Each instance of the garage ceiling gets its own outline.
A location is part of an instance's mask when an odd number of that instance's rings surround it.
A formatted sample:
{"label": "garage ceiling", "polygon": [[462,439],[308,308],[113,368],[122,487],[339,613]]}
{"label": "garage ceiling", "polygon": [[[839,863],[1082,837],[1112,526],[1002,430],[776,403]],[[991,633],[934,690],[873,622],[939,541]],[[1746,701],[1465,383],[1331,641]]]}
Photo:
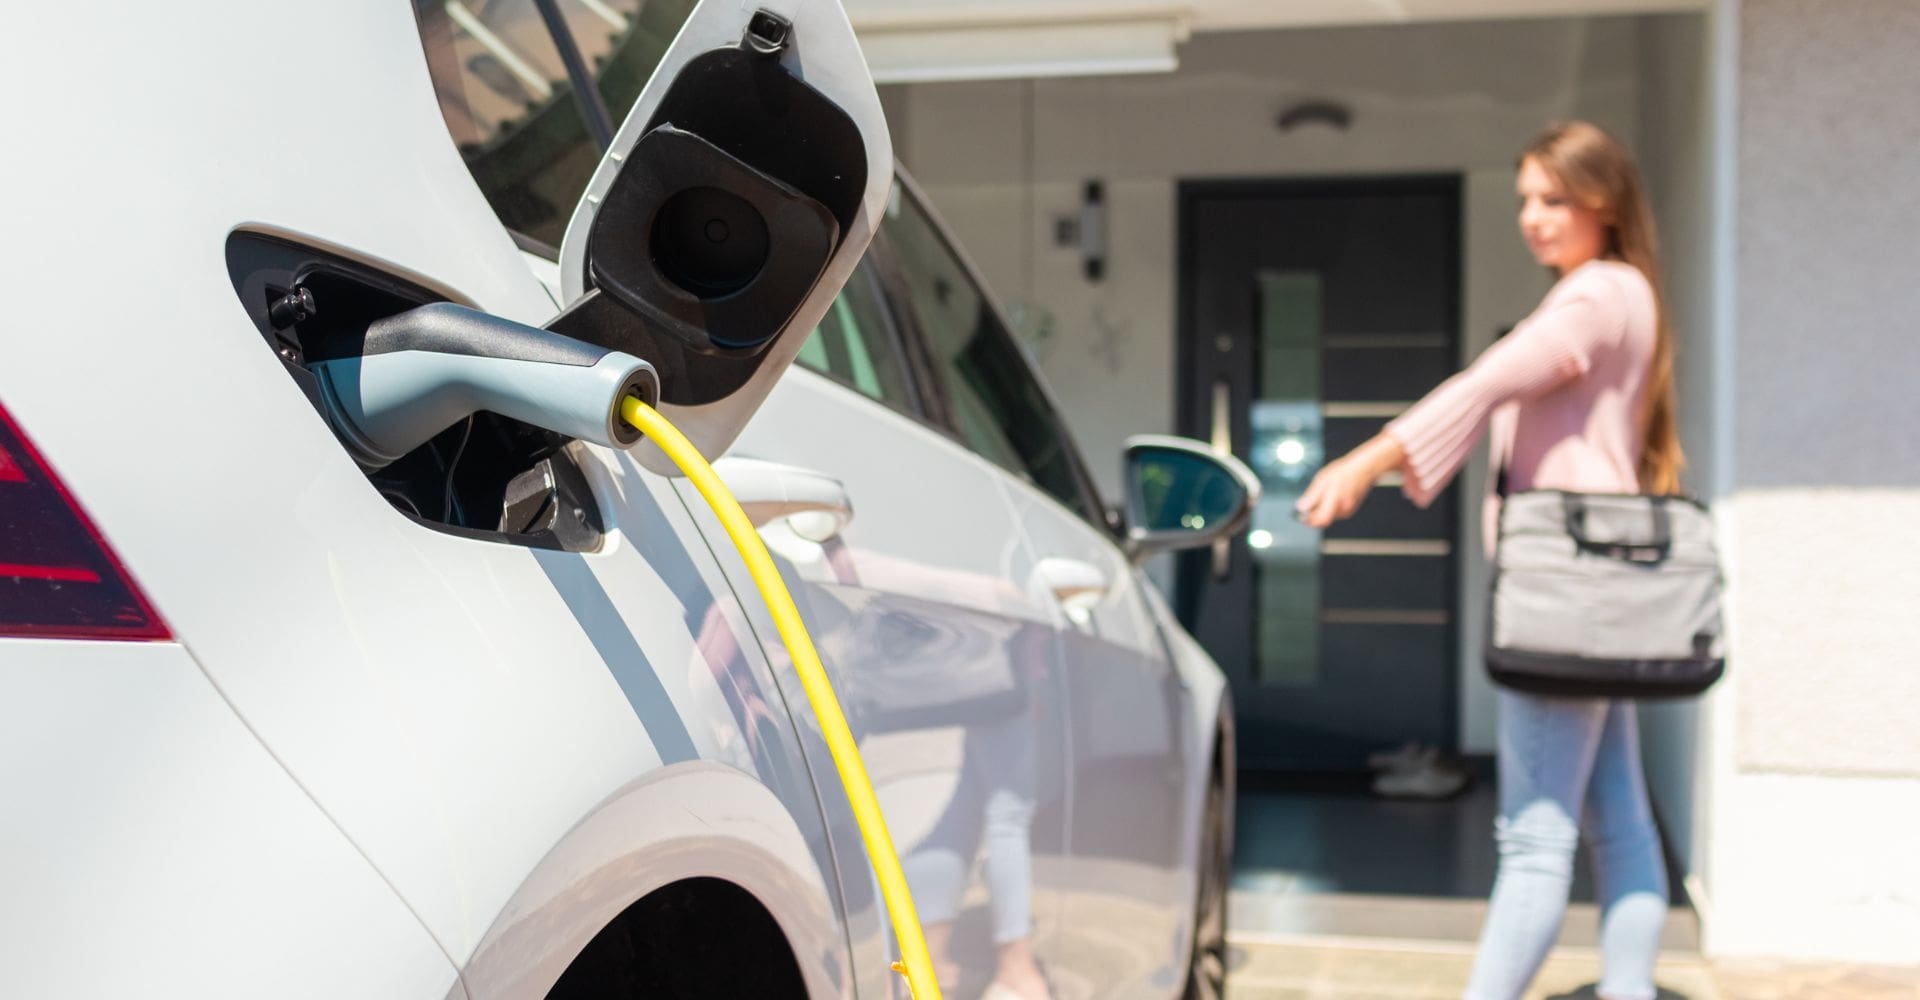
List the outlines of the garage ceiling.
{"label": "garage ceiling", "polygon": [[878,81],[886,83],[1172,71],[1177,65],[1177,46],[1195,32],[1486,19],[1620,15],[1704,9],[1712,0],[1119,0],[844,0]]}

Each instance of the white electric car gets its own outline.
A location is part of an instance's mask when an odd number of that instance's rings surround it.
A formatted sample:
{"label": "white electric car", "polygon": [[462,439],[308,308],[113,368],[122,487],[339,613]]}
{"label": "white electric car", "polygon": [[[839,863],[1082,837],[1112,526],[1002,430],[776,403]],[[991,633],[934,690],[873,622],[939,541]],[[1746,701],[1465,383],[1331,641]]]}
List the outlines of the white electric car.
{"label": "white electric car", "polygon": [[[994,304],[909,183],[896,182],[881,108],[845,15],[832,0],[386,0],[316,5],[274,0],[205,0],[192,4],[41,4],[0,43],[11,86],[0,373],[0,997],[465,998],[904,996],[892,935],[844,793],[768,613],[716,518],[649,442],[576,429],[574,381],[594,357],[640,359],[647,393],[716,463],[773,550],[822,652],[880,795],[949,997],[1215,997],[1221,992],[1233,760],[1223,679],[1137,569],[1152,552],[1215,542],[1241,527],[1256,489],[1244,468],[1187,441],[1141,440],[1126,455],[1128,496],[1109,513]],[[381,390],[440,405],[433,425],[361,434],[393,359],[412,365]]]}

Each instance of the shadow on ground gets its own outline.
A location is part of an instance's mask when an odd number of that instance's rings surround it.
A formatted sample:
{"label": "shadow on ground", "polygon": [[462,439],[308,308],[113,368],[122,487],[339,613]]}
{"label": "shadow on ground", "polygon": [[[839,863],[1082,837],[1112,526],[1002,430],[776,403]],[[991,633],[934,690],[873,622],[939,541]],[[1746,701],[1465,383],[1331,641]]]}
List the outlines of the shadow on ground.
{"label": "shadow on ground", "polygon": [[[1600,1000],[1600,996],[1597,992],[1597,984],[1587,984],[1571,991],[1553,994],[1544,1000]],[[1656,1000],[1707,1000],[1671,990],[1661,988],[1657,990]]]}

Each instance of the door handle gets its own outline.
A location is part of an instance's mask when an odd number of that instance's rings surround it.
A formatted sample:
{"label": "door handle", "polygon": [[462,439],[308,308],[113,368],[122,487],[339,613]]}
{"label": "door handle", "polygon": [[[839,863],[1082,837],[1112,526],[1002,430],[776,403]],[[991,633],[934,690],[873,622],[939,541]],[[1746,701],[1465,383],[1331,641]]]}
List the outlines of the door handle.
{"label": "door handle", "polygon": [[727,455],[712,464],[716,472],[734,494],[753,525],[758,529],[783,519],[794,534],[808,541],[822,544],[835,538],[853,518],[853,506],[842,482],[824,473],[765,460]]}
{"label": "door handle", "polygon": [[1211,421],[1209,445],[1216,454],[1229,455],[1233,452],[1231,417],[1231,387],[1228,378],[1222,377],[1214,381],[1211,400]]}
{"label": "door handle", "polygon": [[[1210,447],[1216,454],[1230,456],[1233,452],[1231,413],[1231,386],[1228,378],[1222,377],[1214,381],[1212,393]],[[1222,535],[1211,544],[1211,567],[1214,580],[1226,580],[1230,574],[1232,566],[1232,539]]]}
{"label": "door handle", "polygon": [[1082,560],[1060,557],[1049,557],[1039,561],[1034,568],[1033,577],[1038,587],[1051,595],[1075,624],[1084,624],[1112,586],[1111,578],[1098,567]]}

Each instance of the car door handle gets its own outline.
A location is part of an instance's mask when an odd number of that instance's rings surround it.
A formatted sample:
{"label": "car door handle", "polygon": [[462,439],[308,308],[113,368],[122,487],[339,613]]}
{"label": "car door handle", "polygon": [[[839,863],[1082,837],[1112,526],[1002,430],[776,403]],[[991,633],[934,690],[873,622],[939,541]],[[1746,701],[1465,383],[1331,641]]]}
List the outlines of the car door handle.
{"label": "car door handle", "polygon": [[1081,560],[1062,557],[1048,557],[1039,561],[1033,572],[1034,578],[1039,587],[1051,595],[1076,623],[1083,623],[1112,587],[1112,581],[1108,575],[1095,565]]}
{"label": "car door handle", "polygon": [[765,460],[729,455],[713,463],[716,472],[734,494],[753,525],[758,529],[783,519],[794,534],[810,542],[824,543],[836,537],[853,518],[853,506],[842,483],[824,473]]}

